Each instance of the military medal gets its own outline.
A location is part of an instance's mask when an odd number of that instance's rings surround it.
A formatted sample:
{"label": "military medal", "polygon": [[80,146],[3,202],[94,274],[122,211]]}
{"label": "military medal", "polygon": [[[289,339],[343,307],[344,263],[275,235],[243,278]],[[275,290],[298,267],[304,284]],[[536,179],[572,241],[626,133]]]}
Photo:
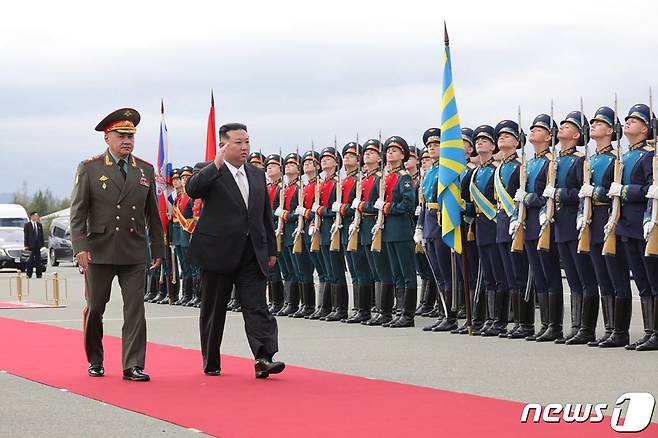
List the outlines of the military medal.
{"label": "military medal", "polygon": [[106,189],[107,188],[106,181],[110,179],[107,176],[103,175],[98,180],[102,182],[101,188],[102,186],[102,189]]}

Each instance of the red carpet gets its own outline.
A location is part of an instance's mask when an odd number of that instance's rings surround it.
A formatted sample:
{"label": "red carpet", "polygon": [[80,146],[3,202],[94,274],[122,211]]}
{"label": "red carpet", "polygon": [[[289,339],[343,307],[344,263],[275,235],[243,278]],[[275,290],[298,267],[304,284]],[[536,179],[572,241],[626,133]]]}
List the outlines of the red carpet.
{"label": "red carpet", "polygon": [[9,302],[0,302],[0,309],[16,309],[39,308],[55,308],[66,307],[62,305],[57,306],[53,304],[34,303],[22,301],[11,301]]}
{"label": "red carpet", "polygon": [[[81,332],[0,317],[0,370],[127,409],[221,437],[379,437],[469,437],[478,436],[497,437],[597,437],[614,436],[608,417],[600,424],[521,424],[519,420],[524,404],[458,393],[289,366],[283,374],[264,380],[255,380],[252,360],[228,356],[223,356],[221,377],[202,376],[200,351],[150,343],[147,355],[147,370],[154,379],[149,383],[125,382],[121,380],[120,339],[105,336],[106,362],[106,377],[97,379],[87,377]],[[658,425],[652,423],[641,436],[658,436]]]}

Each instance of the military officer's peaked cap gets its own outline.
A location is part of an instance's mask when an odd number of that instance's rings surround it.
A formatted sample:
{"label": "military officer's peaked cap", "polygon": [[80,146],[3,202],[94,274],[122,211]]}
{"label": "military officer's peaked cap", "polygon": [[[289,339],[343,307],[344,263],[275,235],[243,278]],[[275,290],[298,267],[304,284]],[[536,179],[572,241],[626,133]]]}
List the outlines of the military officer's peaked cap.
{"label": "military officer's peaked cap", "polygon": [[647,127],[651,129],[651,119],[655,118],[655,114],[651,114],[650,108],[644,104],[634,104],[630,109],[625,119],[626,121],[630,118],[635,118],[644,122]]}
{"label": "military officer's peaked cap", "polygon": [[494,134],[494,128],[489,125],[479,125],[473,132],[473,141],[477,141],[478,137],[483,137],[488,139],[495,143]]}
{"label": "military officer's peaked cap", "polygon": [[413,146],[409,146],[409,155],[410,157],[413,156],[417,158],[419,157],[419,153],[418,149],[415,145]]}
{"label": "military officer's peaked cap", "polygon": [[261,163],[259,164],[263,164],[264,160],[264,155],[260,152],[256,151],[250,153],[247,158],[247,163],[251,163],[255,161]]}
{"label": "military officer's peaked cap", "polygon": [[[581,122],[581,111],[572,111],[567,115],[565,119],[561,121],[560,125],[566,123],[570,123],[576,126],[581,133],[577,145],[582,147],[584,144],[584,138],[582,134],[583,129],[583,125]],[[583,114],[582,119],[584,122],[585,128],[589,128],[589,123],[587,118]]]}
{"label": "military officer's peaked cap", "polygon": [[616,140],[617,134],[616,136],[615,126],[619,124],[619,120],[614,112],[611,108],[603,106],[597,109],[594,116],[590,121],[591,124],[597,121],[601,121],[605,123],[613,129],[612,140]]}
{"label": "military officer's peaked cap", "polygon": [[518,142],[517,149],[522,148],[525,138],[520,134],[518,125],[515,121],[509,120],[503,120],[497,124],[494,130],[494,135],[497,141],[499,137],[502,133],[508,133],[512,135],[516,138]]}
{"label": "military officer's peaked cap", "polygon": [[134,134],[136,131],[136,126],[139,124],[141,117],[137,110],[130,108],[122,108],[111,113],[98,123],[98,124],[94,130],[107,133],[111,131],[116,131],[120,133],[125,133]]}
{"label": "military officer's peaked cap", "polygon": [[267,156],[267,157],[264,164],[266,166],[270,164],[276,164],[281,165],[281,158],[279,154],[271,154]]}
{"label": "military officer's peaked cap", "polygon": [[181,169],[175,168],[171,169],[170,178],[172,180],[176,179],[180,179],[181,175]]}
{"label": "military officer's peaked cap", "polygon": [[477,153],[475,149],[474,141],[473,137],[474,133],[473,129],[472,129],[468,127],[464,127],[461,130],[462,141],[467,142],[473,147],[471,154],[472,157],[476,157]]}
{"label": "military officer's peaked cap", "polygon": [[423,144],[427,146],[429,143],[434,142],[440,142],[441,130],[438,128],[428,128],[423,135]]}
{"label": "military officer's peaked cap", "polygon": [[301,162],[299,154],[292,152],[294,153],[290,153],[285,156],[283,164],[285,165],[290,163],[297,164],[298,166],[302,163]]}
{"label": "military officer's peaked cap", "polygon": [[367,150],[371,150],[375,151],[379,154],[381,154],[381,143],[379,140],[375,139],[370,139],[364,143],[363,148],[363,153]]}
{"label": "military officer's peaked cap", "polygon": [[342,152],[343,157],[347,154],[352,154],[357,156],[359,158],[362,152],[362,147],[355,142],[349,142],[343,147]]}
{"label": "military officer's peaked cap", "polygon": [[557,125],[553,119],[553,123],[552,130],[550,126],[551,120],[550,115],[544,114],[540,114],[535,117],[530,128],[531,129],[535,127],[540,127],[550,132],[555,132],[557,129]]}
{"label": "military officer's peaked cap", "polygon": [[320,153],[320,160],[324,157],[330,157],[335,159],[339,168],[343,167],[342,166],[342,160],[341,156],[336,150],[334,147],[325,147]]}
{"label": "military officer's peaked cap", "polygon": [[316,151],[307,151],[307,152],[303,154],[302,160],[302,164],[303,163],[308,160],[312,160],[313,161],[317,164],[319,164],[320,160],[320,154]]}
{"label": "military officer's peaked cap", "polygon": [[420,150],[420,159],[428,159],[430,158],[428,149],[426,148]]}
{"label": "military officer's peaked cap", "polygon": [[180,170],[180,176],[182,177],[187,176],[191,176],[193,173],[193,168],[190,166],[182,166]]}
{"label": "military officer's peaked cap", "polygon": [[397,147],[403,151],[404,155],[403,161],[407,161],[409,157],[410,153],[408,144],[402,137],[398,136],[392,136],[387,139],[384,144],[384,151],[392,147]]}

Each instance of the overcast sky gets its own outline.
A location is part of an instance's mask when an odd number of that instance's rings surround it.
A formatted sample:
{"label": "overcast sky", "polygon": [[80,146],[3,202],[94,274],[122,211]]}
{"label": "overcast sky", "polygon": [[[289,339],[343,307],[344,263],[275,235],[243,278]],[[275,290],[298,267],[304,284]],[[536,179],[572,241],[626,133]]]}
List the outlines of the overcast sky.
{"label": "overcast sky", "polygon": [[453,59],[453,76],[462,127],[514,118],[520,104],[526,131],[534,115],[548,111],[550,99],[554,98],[556,120],[577,108],[582,94],[588,118],[601,105],[612,106],[615,90],[619,95],[619,109],[624,115],[633,103],[648,102],[648,89],[652,85],[658,96],[658,3],[654,1],[543,2],[481,1],[434,2],[406,0],[389,6],[380,1],[297,2],[284,0],[264,2],[244,1],[180,2],[176,1],[111,3],[59,1],[11,3],[3,7],[3,24],[0,28],[0,193],[14,192],[27,180],[29,192],[49,188],[58,196],[69,196],[77,162],[106,149],[101,134],[94,131],[95,124],[112,110],[125,106],[137,108],[143,117],[138,129],[135,154],[155,163],[160,102],[163,97],[173,165],[193,164],[203,158],[210,90],[214,88],[218,123],[240,121],[248,125],[253,147],[266,153],[309,149],[312,139],[318,147],[332,145],[335,134],[341,147],[359,133],[361,141],[377,136],[380,127],[384,136],[399,135],[420,146],[424,129],[439,125],[443,20],[447,20]]}

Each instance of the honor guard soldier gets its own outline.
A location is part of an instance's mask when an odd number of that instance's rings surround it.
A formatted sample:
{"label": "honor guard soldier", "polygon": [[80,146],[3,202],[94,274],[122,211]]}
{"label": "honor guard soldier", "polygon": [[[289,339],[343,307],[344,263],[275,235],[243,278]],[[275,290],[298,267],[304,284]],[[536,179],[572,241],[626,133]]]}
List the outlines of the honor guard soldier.
{"label": "honor guard soldier", "polygon": [[[342,217],[341,242],[349,271],[353,281],[353,298],[355,313],[343,321],[350,324],[364,322],[371,319],[372,296],[374,292],[374,286],[363,246],[358,244],[358,232],[354,229],[358,224],[353,224],[359,214],[357,208],[361,200],[362,182],[362,174],[360,174],[362,157],[362,146],[354,142],[350,142],[343,147],[342,154],[346,175],[341,185],[342,191],[341,202],[335,206]],[[348,248],[351,235],[354,239],[355,248]]]}
{"label": "honor guard soldier", "polygon": [[[523,331],[516,337],[524,338],[532,334],[531,325],[527,317],[531,308],[534,315],[534,303],[526,303],[524,299],[528,280],[528,264],[526,256],[521,247],[521,252],[511,252],[512,237],[510,233],[510,219],[514,213],[515,205],[513,197],[519,188],[521,165],[517,150],[525,146],[525,134],[521,131],[517,123],[511,120],[504,120],[497,124],[494,132],[498,147],[502,155],[502,161],[494,173],[494,185],[496,197],[498,201],[498,210],[496,220],[496,241],[505,272],[507,283],[509,290],[496,295],[496,306],[498,325],[494,324],[487,334],[497,334],[501,337],[507,337],[518,329]],[[514,326],[509,332],[500,330],[500,327],[508,325],[510,302],[511,300]],[[524,314],[523,322],[520,317],[522,309]]]}
{"label": "honor guard soldier", "polygon": [[646,140],[652,136],[651,121],[655,116],[645,104],[637,104],[632,106],[625,120],[624,133],[629,143],[629,150],[622,156],[622,166],[623,170],[621,183],[613,182],[608,193],[609,197],[619,197],[621,201],[621,215],[616,227],[617,241],[617,260],[623,251],[640,296],[644,330],[644,336],[629,345],[629,334],[628,330],[630,325],[632,301],[630,288],[626,289],[626,278],[613,278],[617,295],[615,299],[615,327],[612,335],[605,341],[599,344],[600,348],[625,346],[626,349],[633,350],[650,339],[653,333],[653,290],[658,287],[657,270],[654,257],[645,257],[646,242],[643,233],[643,220],[647,202],[646,196],[653,180],[653,163],[654,147],[648,145]]}
{"label": "honor guard soldier", "polygon": [[[526,211],[524,237],[524,248],[527,256],[539,307],[540,319],[540,328],[538,332],[524,338],[529,341],[534,341],[545,333],[549,327],[551,315],[554,315],[557,324],[558,317],[561,330],[562,319],[561,312],[563,289],[559,257],[553,231],[554,225],[550,222],[546,224],[546,231],[550,235],[545,248],[538,249],[541,230],[540,216],[546,205],[546,199],[542,196],[547,183],[548,170],[554,159],[550,147],[556,143],[557,125],[548,114],[540,114],[534,119],[530,129],[529,140],[534,149],[534,157],[527,161],[527,170],[526,187],[518,189],[513,199],[518,203],[523,203]],[[550,303],[554,303],[555,311],[549,312]],[[531,293],[526,302],[534,303]]]}
{"label": "honor guard soldier", "polygon": [[[110,297],[113,279],[118,275],[123,301],[122,362],[124,380],[147,381],[151,378],[144,373],[146,345],[146,325],[143,295],[146,267],[144,263],[149,242],[153,261],[150,269],[157,269],[164,254],[162,225],[158,210],[153,166],[133,155],[135,128],[140,120],[139,112],[130,108],[123,108],[108,115],[96,126],[95,130],[103,132],[108,148],[104,153],[83,162],[78,167],[72,197],[70,220],[72,246],[77,260],[85,275],[86,306],[83,312],[84,328],[83,332],[86,355],[89,363],[88,375],[94,377],[103,377],[103,314]],[[145,240],[147,227],[149,241]]]}
{"label": "honor guard soldier", "polygon": [[506,318],[502,317],[500,304],[496,305],[497,301],[503,300],[508,290],[507,279],[496,242],[497,212],[495,194],[495,175],[498,165],[494,161],[493,155],[499,151],[495,141],[494,128],[488,125],[481,125],[474,130],[474,139],[481,164],[474,170],[470,185],[470,194],[475,206],[475,236],[479,257],[484,275],[494,279],[486,288],[487,310],[488,316],[481,330],[472,332],[476,335],[493,336],[503,332],[507,324]]}
{"label": "honor guard soldier", "polygon": [[318,297],[318,306],[312,314],[304,317],[306,319],[319,319],[325,317],[331,313],[331,277],[328,273],[328,268],[325,266],[321,251],[311,251],[311,236],[308,231],[309,227],[315,222],[315,216],[312,210],[316,192],[320,195],[320,179],[318,175],[320,171],[320,154],[313,150],[306,152],[302,158],[302,166],[304,169],[304,174],[308,182],[304,187],[304,204],[297,207],[295,214],[301,214],[304,218],[303,250],[311,262],[320,282]]}
{"label": "honor guard soldier", "polygon": [[[366,257],[372,278],[375,280],[374,309],[370,309],[378,315],[373,315],[369,320],[361,323],[370,326],[379,326],[388,323],[392,320],[392,310],[394,291],[393,277],[385,248],[383,244],[378,248],[373,247],[374,236],[373,230],[379,219],[378,212],[372,206],[377,199],[383,188],[381,183],[383,175],[380,169],[383,154],[381,142],[375,139],[370,139],[363,144],[363,157],[365,174],[362,183],[362,196],[357,208],[361,216],[361,221],[359,229],[359,244],[364,248]],[[356,206],[356,199],[353,206]]]}
{"label": "honor guard soldier", "polygon": [[386,219],[385,225],[381,231],[382,242],[385,246],[392,273],[403,278],[404,289],[400,290],[399,294],[403,312],[389,323],[381,324],[385,327],[399,328],[406,327],[413,327],[417,298],[417,280],[414,259],[415,250],[413,237],[414,231],[414,222],[412,218],[415,210],[415,191],[411,177],[403,168],[403,163],[409,158],[409,147],[405,140],[398,136],[391,136],[384,144],[387,164],[389,168],[385,178],[385,192],[383,198],[379,197],[372,206],[374,210],[382,212]]}
{"label": "honor guard soldier", "polygon": [[280,220],[277,230],[282,237],[282,246],[280,256],[280,260],[285,267],[282,271],[287,273],[288,278],[284,278],[284,307],[275,316],[288,316],[293,314],[299,310],[299,306],[301,289],[301,274],[296,263],[293,259],[292,248],[294,238],[293,233],[295,229],[295,224],[290,217],[289,217],[299,203],[298,196],[298,185],[300,174],[300,156],[296,153],[289,153],[284,159],[284,169],[287,180],[284,190],[283,199],[283,204],[278,207],[274,213]]}
{"label": "honor guard soldier", "polygon": [[435,315],[440,317],[435,323],[423,328],[424,331],[450,331],[457,328],[457,313],[452,311],[452,286],[451,251],[442,239],[440,220],[441,212],[437,199],[438,189],[440,142],[440,128],[430,128],[423,134],[423,140],[429,155],[433,162],[433,166],[425,173],[422,186],[424,203],[420,213],[414,236],[415,242],[424,242],[426,255],[437,287],[436,291],[439,296],[439,306],[442,310],[444,304],[447,309],[448,315]]}
{"label": "honor guard soldier", "polygon": [[[340,178],[338,171],[342,165],[342,160],[340,155],[334,147],[326,147],[320,153],[320,165],[325,176],[320,186],[320,202],[312,206],[313,212],[321,218],[320,235],[320,249],[327,275],[331,284],[331,295],[332,311],[327,315],[320,318],[320,320],[332,322],[348,318],[348,292],[345,273],[345,261],[343,251],[340,247],[333,251],[331,249],[331,243],[332,233],[341,231],[335,228],[335,222],[336,214],[332,208],[335,201]],[[313,225],[309,234],[315,233]]]}
{"label": "honor guard soldier", "polygon": [[[571,331],[565,338],[559,332],[553,331],[555,343],[564,343],[575,336],[581,328],[584,295],[598,298],[598,286],[591,260],[587,254],[577,253],[579,235],[576,225],[579,202],[578,193],[583,184],[583,164],[585,160],[584,154],[576,150],[576,146],[585,146],[586,131],[590,125],[580,111],[571,111],[560,124],[558,135],[560,150],[557,160],[557,172],[554,188],[548,184],[543,193],[545,197],[553,199],[556,207],[554,221],[555,240],[560,258],[561,264],[564,269],[570,290],[571,316]],[[539,341],[548,340],[551,330],[539,339]]]}
{"label": "honor guard soldier", "polygon": [[[270,202],[271,211],[274,212],[279,206],[279,196],[283,186],[281,163],[282,157],[278,154],[269,154],[265,161],[266,169],[265,169],[268,180],[267,189]],[[276,314],[283,308],[284,298],[284,288],[283,284],[280,259],[278,257],[274,267],[269,270],[268,277],[268,287],[269,302],[268,309],[271,314]],[[273,213],[272,217],[274,226],[276,227],[278,218]]]}
{"label": "honor guard soldier", "polygon": [[[590,184],[584,184],[579,192],[580,203],[579,210],[579,217],[583,218],[589,197],[590,218],[589,229],[590,235],[589,256],[591,260],[599,287],[600,299],[605,329],[604,335],[597,340],[595,334],[599,307],[597,298],[586,294],[583,298],[583,309],[581,329],[567,344],[587,344],[591,346],[596,346],[610,336],[613,330],[614,301],[615,293],[612,280],[613,275],[628,277],[627,273],[618,273],[619,266],[614,255],[608,255],[616,261],[611,264],[612,271],[608,269],[603,252],[605,238],[604,229],[610,216],[611,199],[606,196],[614,177],[615,157],[612,145],[612,140],[617,140],[616,128],[621,126],[615,112],[607,107],[600,107],[590,121],[590,137],[596,141],[596,149],[590,160],[589,166],[590,176]],[[578,230],[582,229],[588,224],[582,223]],[[578,222],[585,222],[580,218]],[[628,282],[627,287],[631,288]]]}
{"label": "honor guard soldier", "polygon": [[259,168],[260,169],[264,170],[265,168],[264,161],[265,163],[265,158],[262,153],[258,151],[254,151],[249,154],[247,158],[247,162]]}
{"label": "honor guard soldier", "polygon": [[179,170],[181,183],[172,209],[173,217],[177,220],[178,226],[177,235],[174,236],[175,253],[177,258],[177,263],[180,268],[182,284],[182,295],[180,299],[172,304],[177,305],[184,305],[193,299],[193,277],[192,268],[189,263],[187,254],[189,246],[190,239],[196,224],[193,213],[193,207],[194,201],[189,197],[185,191],[185,182],[193,174],[193,168],[189,166],[184,166]]}

